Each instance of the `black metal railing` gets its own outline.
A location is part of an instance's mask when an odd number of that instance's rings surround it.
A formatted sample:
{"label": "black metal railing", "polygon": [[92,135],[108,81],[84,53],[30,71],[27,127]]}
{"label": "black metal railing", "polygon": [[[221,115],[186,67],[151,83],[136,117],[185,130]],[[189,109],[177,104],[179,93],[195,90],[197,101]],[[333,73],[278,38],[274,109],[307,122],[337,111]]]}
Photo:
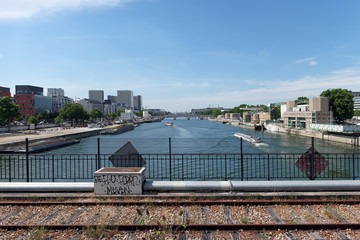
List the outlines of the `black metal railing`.
{"label": "black metal railing", "polygon": [[94,172],[99,168],[108,167],[140,167],[144,165],[146,169],[146,180],[169,180],[174,181],[179,180],[183,181],[190,180],[204,181],[211,180],[238,180],[242,181],[257,180],[310,180],[321,179],[325,180],[348,179],[360,179],[360,153],[327,153],[319,155],[310,151],[310,153],[250,153],[236,154],[123,154],[119,155],[99,154],[78,154],[44,155],[22,154],[0,155],[0,181],[73,181],[92,181]]}

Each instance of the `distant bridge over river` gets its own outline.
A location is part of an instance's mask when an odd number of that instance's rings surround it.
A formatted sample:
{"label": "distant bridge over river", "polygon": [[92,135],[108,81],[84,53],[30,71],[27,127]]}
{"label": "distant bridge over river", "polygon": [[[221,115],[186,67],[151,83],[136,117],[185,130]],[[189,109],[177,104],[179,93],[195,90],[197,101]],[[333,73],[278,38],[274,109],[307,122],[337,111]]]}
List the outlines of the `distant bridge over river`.
{"label": "distant bridge over river", "polygon": [[202,120],[207,118],[207,116],[195,114],[189,113],[171,113],[166,115],[166,118],[173,118],[175,120],[178,118],[187,118],[189,120],[192,118],[198,118]]}

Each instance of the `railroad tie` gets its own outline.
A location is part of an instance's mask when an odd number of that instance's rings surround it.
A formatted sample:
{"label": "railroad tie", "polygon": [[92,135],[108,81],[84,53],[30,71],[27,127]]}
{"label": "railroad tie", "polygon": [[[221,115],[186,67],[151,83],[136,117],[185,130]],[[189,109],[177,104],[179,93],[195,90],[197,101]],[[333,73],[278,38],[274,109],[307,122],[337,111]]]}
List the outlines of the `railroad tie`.
{"label": "railroad tie", "polygon": [[200,209],[200,220],[201,224],[210,224],[209,215],[209,213],[208,208],[202,207]]}
{"label": "railroad tie", "polygon": [[61,212],[61,210],[57,208],[58,209],[56,209],[49,215],[39,222],[40,225],[46,224],[53,218]]}
{"label": "railroad tie", "polygon": [[[274,221],[277,224],[284,224],[284,222],[276,212],[273,208],[267,207],[266,206],[266,210],[270,216]],[[284,234],[287,239],[292,240],[296,240],[297,238],[294,234],[289,232],[285,232],[285,234]]]}
{"label": "railroad tie", "polygon": [[[293,208],[289,207],[290,210],[292,214],[293,214],[297,221],[298,221],[302,224],[306,224],[305,220],[300,216],[297,213]],[[308,234],[311,239],[312,240],[322,240],[323,238],[316,232],[309,232]]]}
{"label": "railroad tie", "polygon": [[181,223],[184,224],[188,225],[190,222],[189,216],[189,212],[188,208],[184,207],[183,206],[183,210],[181,218]]}
{"label": "railroad tie", "polygon": [[84,212],[85,208],[78,208],[70,217],[63,222],[63,224],[68,224],[72,222],[79,216]]}
{"label": "railroad tie", "polygon": [[125,237],[124,240],[134,240],[135,238],[135,234],[136,236],[135,232],[128,232]]}
{"label": "railroad tie", "polygon": [[21,225],[25,223],[27,221],[31,219],[37,215],[38,215],[38,212],[34,212],[29,215],[31,216],[26,216],[23,220],[16,223],[16,224]]}
{"label": "railroad tie", "polygon": [[141,208],[142,209],[138,208],[136,210],[136,214],[132,222],[132,224],[140,224],[143,217],[144,211],[145,213],[145,209]]}
{"label": "railroad tie", "polygon": [[18,214],[18,213],[22,211],[22,209],[17,209],[15,210],[14,210],[9,213],[5,216],[1,218],[0,219],[0,223],[1,223],[11,217]]}
{"label": "railroad tie", "polygon": [[[201,207],[200,210],[200,220],[201,224],[210,224],[209,213],[208,208]],[[208,239],[212,239],[211,233],[209,232],[205,232],[203,233],[202,234],[201,240],[202,239],[206,240]]]}
{"label": "railroad tie", "polygon": [[[225,220],[227,223],[228,224],[234,224],[234,222],[232,218],[232,216],[231,209],[228,207],[223,206],[223,209]],[[230,235],[232,240],[239,240],[240,238],[240,236],[238,232],[231,232],[229,233]]]}
{"label": "railroad tie", "polygon": [[212,240],[212,237],[210,232],[206,232],[202,234],[201,239],[202,240]]}
{"label": "railroad tie", "polygon": [[117,223],[120,219],[122,215],[122,211],[120,209],[119,212],[118,212],[110,219],[109,224],[113,224]]}
{"label": "railroad tie", "polygon": [[[330,207],[327,207],[326,209],[328,212],[328,217],[340,222],[350,223],[350,221],[349,221],[344,217],[337,211],[334,209]],[[338,238],[342,240],[350,240],[350,238],[349,238],[341,232],[337,232],[335,233]]]}
{"label": "railroad tie", "polygon": [[185,232],[183,232],[179,234],[178,239],[181,240],[187,240],[187,236]]}
{"label": "railroad tie", "polygon": [[89,226],[90,225],[94,223],[100,218],[100,214],[98,213],[95,214],[95,215],[91,217],[91,218],[88,222]]}

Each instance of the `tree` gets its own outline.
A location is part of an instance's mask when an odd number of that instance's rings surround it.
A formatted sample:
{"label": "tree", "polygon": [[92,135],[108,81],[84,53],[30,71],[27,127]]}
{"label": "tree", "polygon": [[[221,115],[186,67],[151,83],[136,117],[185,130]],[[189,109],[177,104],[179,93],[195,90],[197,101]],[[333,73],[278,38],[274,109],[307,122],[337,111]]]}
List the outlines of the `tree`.
{"label": "tree", "polygon": [[39,113],[36,117],[39,121],[43,120],[44,118],[43,114]]}
{"label": "tree", "polygon": [[279,107],[276,107],[272,108],[270,112],[270,116],[271,120],[276,120],[280,118],[281,116],[281,111]]}
{"label": "tree", "polygon": [[36,117],[32,116],[30,116],[27,121],[27,123],[28,125],[33,124],[37,125],[38,121],[38,119]]}
{"label": "tree", "polygon": [[21,116],[19,112],[19,106],[13,103],[10,97],[3,97],[1,98],[0,99],[0,124],[7,125],[8,125],[8,130],[10,133],[10,122],[15,119],[19,118],[19,116]]}
{"label": "tree", "polygon": [[360,116],[360,110],[356,109],[354,112],[354,116]]}
{"label": "tree", "polygon": [[221,110],[217,108],[216,109],[212,109],[212,114],[215,118],[216,117],[221,114]]}
{"label": "tree", "polygon": [[85,109],[80,104],[76,103],[66,103],[65,105],[64,103],[64,108],[61,110],[60,111],[58,118],[57,117],[56,121],[59,121],[60,118],[63,122],[63,120],[74,121],[78,122],[79,121],[83,121],[88,119],[89,117],[89,115]]}
{"label": "tree", "polygon": [[352,117],[354,113],[354,106],[353,97],[352,92],[346,89],[331,89],[333,90],[328,89],[328,90],[322,92],[320,96],[322,97],[326,97],[329,99],[329,103],[332,107],[333,115],[337,122],[339,123],[347,119],[353,118]]}
{"label": "tree", "polygon": [[89,114],[92,119],[95,119],[100,118],[104,116],[103,112],[102,112],[98,109],[93,109]]}
{"label": "tree", "polygon": [[298,97],[297,101],[296,99],[295,102],[296,104],[303,103],[309,103],[309,99],[308,98],[303,96],[304,97]]}

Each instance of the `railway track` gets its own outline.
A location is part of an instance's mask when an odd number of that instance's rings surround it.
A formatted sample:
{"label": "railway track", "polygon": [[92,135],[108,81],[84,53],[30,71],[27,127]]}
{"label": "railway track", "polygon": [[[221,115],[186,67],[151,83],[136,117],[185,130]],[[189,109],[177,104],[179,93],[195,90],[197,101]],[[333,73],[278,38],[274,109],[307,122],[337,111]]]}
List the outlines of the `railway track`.
{"label": "railway track", "polygon": [[356,239],[360,239],[360,201],[349,199],[253,200],[216,200],[212,201],[202,200],[192,201],[188,199],[156,199],[140,201],[136,200],[117,200],[95,199],[91,200],[79,199],[78,200],[48,201],[0,201],[0,235],[8,239],[37,239],[42,239],[47,237],[53,239],[81,239],[85,238],[102,239],[199,239]]}

